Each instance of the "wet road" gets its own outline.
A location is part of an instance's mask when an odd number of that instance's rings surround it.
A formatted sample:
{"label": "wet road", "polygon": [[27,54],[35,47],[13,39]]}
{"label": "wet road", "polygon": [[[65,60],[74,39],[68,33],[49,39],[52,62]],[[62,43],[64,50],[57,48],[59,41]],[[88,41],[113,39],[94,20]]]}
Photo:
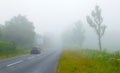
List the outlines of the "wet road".
{"label": "wet road", "polygon": [[34,55],[28,54],[14,57],[5,59],[1,59],[0,62],[0,73],[54,73],[55,71],[56,64],[58,60],[61,53],[61,49],[49,49],[44,51],[40,54]]}

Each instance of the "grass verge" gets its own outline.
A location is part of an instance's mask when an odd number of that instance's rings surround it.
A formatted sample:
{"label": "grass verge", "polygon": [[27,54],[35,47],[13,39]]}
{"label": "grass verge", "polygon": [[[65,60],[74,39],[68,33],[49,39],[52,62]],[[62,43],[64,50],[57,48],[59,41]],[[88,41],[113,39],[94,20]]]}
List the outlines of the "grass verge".
{"label": "grass verge", "polygon": [[56,73],[120,73],[120,59],[119,61],[120,56],[120,52],[116,52],[112,54],[109,54],[105,52],[98,53],[100,52],[93,50],[64,50],[62,54],[58,64],[57,71]]}
{"label": "grass verge", "polygon": [[0,52],[0,58],[6,58],[15,56],[24,54],[29,53],[29,50],[27,49],[15,49],[13,50],[8,50],[4,52]]}

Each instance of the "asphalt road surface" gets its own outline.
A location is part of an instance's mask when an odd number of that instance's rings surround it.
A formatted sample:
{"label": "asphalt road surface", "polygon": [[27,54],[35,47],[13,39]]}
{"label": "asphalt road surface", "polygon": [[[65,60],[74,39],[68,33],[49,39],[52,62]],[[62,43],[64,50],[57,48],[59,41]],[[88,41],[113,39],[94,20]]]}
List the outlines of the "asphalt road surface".
{"label": "asphalt road surface", "polygon": [[61,49],[49,49],[51,50],[46,50],[44,51],[40,54],[34,55],[28,54],[14,57],[5,59],[1,59],[0,62],[0,73],[55,73],[55,68],[58,60],[61,53]]}

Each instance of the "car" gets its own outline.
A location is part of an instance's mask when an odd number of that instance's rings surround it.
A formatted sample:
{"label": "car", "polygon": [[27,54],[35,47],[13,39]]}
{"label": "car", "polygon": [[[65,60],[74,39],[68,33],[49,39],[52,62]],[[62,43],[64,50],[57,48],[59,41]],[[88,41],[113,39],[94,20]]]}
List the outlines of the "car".
{"label": "car", "polygon": [[31,51],[29,52],[32,54],[40,54],[41,53],[40,49],[36,47],[32,47]]}

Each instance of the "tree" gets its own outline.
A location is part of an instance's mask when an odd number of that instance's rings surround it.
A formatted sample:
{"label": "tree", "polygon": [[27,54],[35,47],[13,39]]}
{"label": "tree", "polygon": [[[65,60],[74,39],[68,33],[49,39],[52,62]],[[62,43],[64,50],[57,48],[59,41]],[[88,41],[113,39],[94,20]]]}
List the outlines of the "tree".
{"label": "tree", "polygon": [[68,45],[73,45],[80,46],[81,47],[85,39],[84,31],[82,26],[82,22],[80,21],[79,21],[74,24],[74,28],[73,26],[70,30],[66,31],[66,33],[64,33],[63,37],[64,39],[63,40],[64,44],[70,46]]}
{"label": "tree", "polygon": [[44,41],[43,40],[43,36],[39,35],[41,34],[36,33],[35,38],[35,40],[34,45],[40,47],[42,46]]}
{"label": "tree", "polygon": [[83,22],[79,21],[75,23],[75,27],[73,29],[73,37],[75,38],[73,38],[75,41],[75,43],[80,45],[81,47],[85,39],[85,37],[84,33],[85,33],[83,28],[82,23]]}
{"label": "tree", "polygon": [[10,21],[6,21],[3,31],[3,38],[8,40],[13,41],[18,45],[30,46],[31,45],[32,47],[32,43],[33,45],[35,35],[33,23],[29,21],[28,20],[25,16],[20,15],[13,17]]}
{"label": "tree", "polygon": [[3,25],[1,24],[0,24],[0,40],[2,36]]}
{"label": "tree", "polygon": [[44,44],[43,42],[43,44],[45,48],[48,48],[53,47],[54,43],[53,43],[55,39],[53,34],[46,32],[43,37]]}
{"label": "tree", "polygon": [[102,50],[101,41],[102,36],[103,36],[106,29],[106,25],[102,25],[103,21],[103,17],[101,15],[101,8],[100,10],[99,6],[96,6],[94,11],[92,11],[91,16],[93,17],[88,16],[86,17],[87,19],[88,24],[94,29],[95,29],[96,34],[98,35],[99,46],[100,52]]}

